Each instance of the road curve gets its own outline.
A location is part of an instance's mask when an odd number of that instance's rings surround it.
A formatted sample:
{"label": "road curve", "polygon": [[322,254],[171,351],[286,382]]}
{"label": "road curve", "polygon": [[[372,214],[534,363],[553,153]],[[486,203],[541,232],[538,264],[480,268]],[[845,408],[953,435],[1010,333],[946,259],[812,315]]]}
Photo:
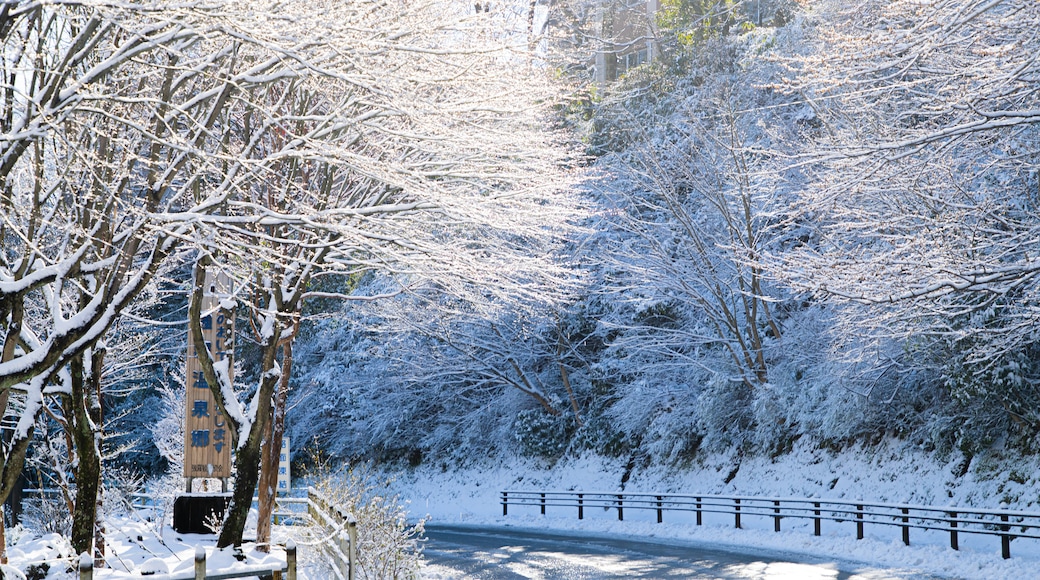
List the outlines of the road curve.
{"label": "road curve", "polygon": [[601,535],[574,535],[517,528],[431,525],[426,528],[425,561],[422,578],[429,580],[466,579],[497,580],[535,579],[542,580],[581,580],[625,578],[686,579],[734,579],[863,580],[936,578],[905,571],[885,570],[851,563],[831,561],[789,554],[745,554],[694,545],[661,544]]}

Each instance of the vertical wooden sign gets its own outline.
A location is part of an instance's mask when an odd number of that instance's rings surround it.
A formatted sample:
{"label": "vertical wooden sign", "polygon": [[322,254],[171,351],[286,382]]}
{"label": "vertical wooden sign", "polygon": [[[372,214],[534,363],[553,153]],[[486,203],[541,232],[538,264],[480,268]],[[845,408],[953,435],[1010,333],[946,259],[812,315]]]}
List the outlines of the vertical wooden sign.
{"label": "vertical wooden sign", "polygon": [[[193,336],[189,325],[186,365],[187,391],[185,397],[185,439],[184,478],[226,478],[230,477],[232,444],[224,416],[217,409],[213,395],[203,375],[194,346]],[[220,299],[231,296],[231,280],[226,276],[213,274],[207,270],[202,305],[203,318],[201,322],[203,338],[215,363],[232,357],[233,350],[234,319],[217,312]],[[233,364],[229,368],[229,377],[233,382]]]}
{"label": "vertical wooden sign", "polygon": [[279,455],[277,489],[277,493],[286,494],[291,491],[291,477],[290,454],[290,444],[288,436],[283,436],[281,448]]}

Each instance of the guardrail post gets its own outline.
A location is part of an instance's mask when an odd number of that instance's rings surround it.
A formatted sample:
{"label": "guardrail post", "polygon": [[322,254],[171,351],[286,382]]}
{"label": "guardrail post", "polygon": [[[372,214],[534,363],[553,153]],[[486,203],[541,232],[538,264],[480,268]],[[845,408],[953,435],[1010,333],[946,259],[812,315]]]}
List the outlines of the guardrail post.
{"label": "guardrail post", "polygon": [[702,525],[702,512],[701,507],[702,509],[701,497],[695,497],[695,503],[696,525]]}
{"label": "guardrail post", "polygon": [[578,518],[579,520],[583,519],[583,493],[577,494],[578,500],[577,499],[578,505]]}
{"label": "guardrail post", "polygon": [[903,526],[902,527],[902,539],[904,544],[908,546],[910,545],[909,532],[909,508],[901,508]]}
{"label": "guardrail post", "polygon": [[86,552],[80,555],[79,564],[79,580],[92,580],[93,576],[93,558]]}
{"label": "guardrail post", "polygon": [[662,496],[656,496],[657,504],[657,523],[662,523],[663,521],[662,498]]}
{"label": "guardrail post", "polygon": [[780,504],[780,500],[773,500],[774,509],[773,507],[774,515],[774,532],[781,532],[781,519],[780,512],[781,514]]}
{"label": "guardrail post", "polygon": [[617,508],[618,512],[618,520],[623,522],[623,497],[622,493],[617,495],[618,500],[618,504]]}
{"label": "guardrail post", "polygon": [[508,492],[504,491],[502,493],[502,500],[503,516],[508,516]]}
{"label": "guardrail post", "polygon": [[822,503],[818,502],[813,502],[814,510],[813,512],[814,514],[813,520],[814,524],[814,536],[821,536],[821,520],[820,518],[821,512],[820,508]]}
{"label": "guardrail post", "polygon": [[957,524],[958,524],[957,519],[958,515],[957,512],[948,512],[950,519],[949,521],[950,525],[950,548],[956,551],[959,550],[959,546]]}
{"label": "guardrail post", "polygon": [[1011,536],[1005,532],[1010,532],[1010,527],[1007,523],[1010,517],[1006,514],[1001,514],[1000,517],[1001,522],[1003,522],[1000,528],[1005,533],[1001,535],[1001,551],[1003,559],[1010,559],[1010,546]]}
{"label": "guardrail post", "polygon": [[205,549],[201,546],[197,546],[195,550],[194,559],[194,568],[195,580],[205,580],[206,572],[206,554]]}
{"label": "guardrail post", "polygon": [[734,509],[735,521],[735,528],[740,529],[741,527],[740,498],[734,498],[734,505],[735,511]]}
{"label": "guardrail post", "polygon": [[540,493],[540,510],[542,515],[545,515],[546,511],[546,495],[543,491],[543,493]]}
{"label": "guardrail post", "polygon": [[864,516],[864,507],[862,504],[858,504],[855,506],[856,510],[855,516],[856,518],[856,528],[857,540],[862,540],[864,537],[864,522],[863,524]]}
{"label": "guardrail post", "polygon": [[297,546],[294,540],[290,538],[287,541],[285,545],[286,557],[286,580],[297,580]]}

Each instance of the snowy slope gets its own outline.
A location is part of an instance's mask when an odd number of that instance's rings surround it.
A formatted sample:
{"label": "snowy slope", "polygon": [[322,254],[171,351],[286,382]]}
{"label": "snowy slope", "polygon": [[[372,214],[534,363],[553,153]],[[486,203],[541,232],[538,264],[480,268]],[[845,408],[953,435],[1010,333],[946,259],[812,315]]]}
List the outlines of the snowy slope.
{"label": "snowy slope", "polygon": [[[1040,542],[1019,541],[1012,544],[1012,560],[1002,561],[997,539],[962,535],[959,553],[948,548],[948,535],[913,530],[911,547],[903,546],[897,528],[867,526],[865,539],[857,542],[851,524],[824,524],[823,537],[813,537],[809,521],[785,523],[783,533],[773,533],[771,519],[744,517],[743,530],[733,530],[730,518],[707,518],[702,528],[680,514],[665,513],[665,524],[656,524],[655,514],[626,511],[626,521],[618,522],[614,511],[586,510],[585,520],[579,521],[571,509],[550,507],[544,517],[533,507],[510,507],[510,516],[502,517],[499,492],[506,489],[530,489],[603,491],[619,489],[626,461],[589,457],[563,461],[551,467],[524,460],[447,472],[436,466],[424,467],[399,475],[395,486],[416,518],[428,514],[432,523],[463,523],[589,531],[735,547],[755,547],[917,571],[922,573],[961,578],[1032,578],[1040,561]],[[997,508],[1004,502],[1012,509],[1035,509],[1040,492],[1037,482],[1037,459],[1008,456],[996,451],[972,461],[963,477],[956,475],[963,467],[958,456],[945,463],[900,442],[890,442],[877,447],[853,449],[839,454],[798,445],[793,452],[773,460],[765,457],[746,458],[729,484],[724,481],[737,463],[734,456],[714,455],[684,470],[655,465],[635,468],[623,489],[629,491],[690,492],[774,496],[798,496]]]}

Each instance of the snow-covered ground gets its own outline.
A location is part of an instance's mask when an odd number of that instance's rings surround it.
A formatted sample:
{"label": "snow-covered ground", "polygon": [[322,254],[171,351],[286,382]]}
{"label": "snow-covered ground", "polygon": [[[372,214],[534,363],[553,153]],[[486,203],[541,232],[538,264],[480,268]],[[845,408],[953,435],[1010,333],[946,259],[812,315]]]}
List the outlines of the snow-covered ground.
{"label": "snow-covered ground", "polygon": [[[959,552],[948,548],[948,534],[912,530],[910,548],[902,544],[898,527],[866,526],[866,538],[857,542],[851,523],[824,522],[822,537],[813,537],[810,521],[784,521],[784,532],[774,533],[770,518],[745,517],[742,530],[733,529],[731,516],[705,516],[705,526],[695,526],[691,514],[665,513],[665,523],[657,525],[653,511],[626,510],[624,522],[618,522],[615,510],[585,509],[585,519],[579,521],[573,508],[549,507],[544,517],[536,507],[511,506],[507,517],[502,517],[499,493],[505,489],[610,491],[620,489],[628,460],[587,457],[560,461],[554,465],[519,459],[490,466],[457,469],[431,464],[397,475],[393,485],[415,519],[429,514],[431,523],[459,523],[595,533],[733,549],[767,550],[957,578],[1030,578],[1040,569],[1040,541],[1020,540],[1011,543],[1012,559],[1002,560],[998,538],[961,534]],[[879,446],[833,452],[801,446],[779,458],[704,455],[700,463],[682,469],[654,465],[633,467],[623,488],[627,491],[839,498],[945,506],[950,505],[1040,511],[1040,458],[1019,456],[995,450],[966,464],[960,455],[941,462],[930,454],[897,441]],[[215,551],[215,536],[177,534],[165,525],[157,536],[159,526],[138,517],[110,523],[108,533],[110,569],[97,573],[99,578],[129,577],[125,571],[175,573],[191,569],[197,545],[206,548],[210,568],[270,566],[285,559],[280,549],[268,556],[245,545],[246,562],[238,562],[230,551]],[[69,557],[68,541],[56,535],[38,536],[16,529],[9,532],[11,563],[24,571],[32,563],[52,562],[47,578],[70,578],[58,558]],[[313,546],[303,537],[300,542],[303,580],[322,578],[322,573],[306,564]],[[283,543],[291,529],[276,527],[276,542]]]}
{"label": "snow-covered ground", "polygon": [[[207,570],[239,570],[269,571],[275,568],[281,569],[285,559],[285,552],[278,548],[269,554],[255,550],[253,546],[245,546],[238,558],[233,550],[216,550],[216,535],[178,533],[164,525],[159,536],[155,527],[134,519],[120,519],[111,522],[107,529],[108,543],[106,554],[107,568],[95,570],[95,578],[140,578],[143,574],[150,578],[161,578],[169,576],[180,578],[190,574],[194,567],[194,556],[199,547],[206,551]],[[22,573],[47,574],[36,578],[78,578],[78,573],[71,569],[79,559],[72,557],[68,539],[56,534],[36,535],[29,533],[20,534],[6,551],[10,565],[3,566],[4,580],[23,580]]]}
{"label": "snow-covered ground", "polygon": [[[520,460],[500,466],[448,471],[441,466],[427,466],[399,476],[394,485],[416,518],[428,514],[432,523],[464,523],[606,533],[647,539],[678,540],[725,548],[747,547],[810,555],[948,577],[989,579],[1035,577],[1040,563],[1040,542],[1021,540],[1012,543],[1012,559],[1002,560],[998,538],[961,534],[961,551],[950,550],[947,533],[912,531],[910,548],[902,544],[899,528],[867,525],[864,540],[856,541],[853,525],[824,522],[822,537],[813,537],[809,520],[786,523],[783,533],[772,532],[772,519],[745,517],[741,531],[732,528],[732,516],[707,517],[700,528],[682,514],[665,512],[665,523],[657,524],[654,512],[627,511],[623,523],[616,520],[616,511],[588,510],[580,522],[572,508],[550,507],[543,517],[536,507],[511,506],[507,518],[502,516],[499,491],[527,489],[608,491],[619,489],[626,461],[586,458],[562,461],[552,467]],[[1001,507],[1035,511],[1040,494],[1037,458],[1010,458],[997,450],[975,459],[965,467],[959,455],[941,463],[923,451],[897,442],[875,447],[850,450],[838,453],[798,446],[792,453],[776,458],[745,458],[729,483],[724,482],[739,462],[735,456],[708,455],[701,464],[684,469],[655,466],[634,469],[623,489],[630,491],[840,498],[946,506]]]}
{"label": "snow-covered ground", "polygon": [[[141,512],[130,517],[113,518],[106,527],[106,567],[95,569],[94,577],[109,580],[144,577],[157,579],[190,577],[194,566],[196,550],[201,547],[206,553],[207,570],[269,571],[284,564],[287,558],[282,548],[293,529],[275,525],[275,547],[270,553],[258,552],[253,544],[245,543],[239,555],[232,549],[216,550],[216,535],[180,534],[168,525],[159,526],[146,520],[145,513]],[[9,530],[8,556],[10,565],[3,567],[3,580],[24,580],[23,572],[30,577],[65,580],[80,577],[74,568],[79,559],[73,556],[68,539],[56,534],[37,535],[20,528]],[[324,575],[312,573],[312,567],[301,565],[301,580],[319,580]],[[304,536],[298,548],[301,558],[306,559],[312,549]],[[255,535],[255,518],[251,518],[246,535]]]}

